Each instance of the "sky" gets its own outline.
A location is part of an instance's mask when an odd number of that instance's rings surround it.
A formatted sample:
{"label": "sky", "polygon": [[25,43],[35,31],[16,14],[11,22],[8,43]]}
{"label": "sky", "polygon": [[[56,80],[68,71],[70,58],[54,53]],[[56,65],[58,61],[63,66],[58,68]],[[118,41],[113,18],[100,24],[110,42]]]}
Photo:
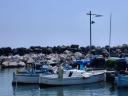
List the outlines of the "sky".
{"label": "sky", "polygon": [[15,48],[20,47],[41,46],[51,46],[66,45],[77,44],[81,46],[88,46],[89,44],[89,17],[90,16],[86,15],[89,11],[92,11],[92,13],[97,14],[104,15],[101,17],[92,17],[92,20],[96,22],[92,25],[92,45],[99,46],[103,46],[108,45],[109,41],[110,14],[112,14],[112,29],[111,46],[115,46],[124,44],[128,44],[128,34],[127,36],[128,28],[128,10],[127,12],[128,6],[128,0],[0,0],[0,47],[10,47]]}

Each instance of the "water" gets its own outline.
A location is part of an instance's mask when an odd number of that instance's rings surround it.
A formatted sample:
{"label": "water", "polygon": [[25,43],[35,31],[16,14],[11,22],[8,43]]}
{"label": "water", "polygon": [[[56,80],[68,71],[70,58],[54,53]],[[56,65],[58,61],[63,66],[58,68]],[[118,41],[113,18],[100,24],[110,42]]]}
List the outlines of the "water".
{"label": "water", "polygon": [[113,88],[111,85],[104,82],[97,83],[93,84],[79,85],[72,86],[58,87],[42,88],[41,88],[37,85],[22,85],[12,86],[12,73],[16,70],[14,69],[6,69],[4,70],[0,70],[0,96],[128,96],[128,89],[124,88],[126,89]]}

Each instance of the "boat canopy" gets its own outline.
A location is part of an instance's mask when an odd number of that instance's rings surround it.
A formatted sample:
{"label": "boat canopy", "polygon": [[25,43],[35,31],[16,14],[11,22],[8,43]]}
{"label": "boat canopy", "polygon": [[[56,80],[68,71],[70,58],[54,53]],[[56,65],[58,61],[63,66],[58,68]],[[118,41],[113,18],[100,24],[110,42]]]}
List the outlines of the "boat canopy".
{"label": "boat canopy", "polygon": [[84,59],[82,60],[76,60],[75,64],[85,65],[90,64],[90,60],[86,60]]}
{"label": "boat canopy", "polygon": [[80,66],[80,70],[86,69],[85,68],[85,66],[90,64],[90,60],[88,59],[85,59],[81,60],[76,60],[75,64],[79,65]]}

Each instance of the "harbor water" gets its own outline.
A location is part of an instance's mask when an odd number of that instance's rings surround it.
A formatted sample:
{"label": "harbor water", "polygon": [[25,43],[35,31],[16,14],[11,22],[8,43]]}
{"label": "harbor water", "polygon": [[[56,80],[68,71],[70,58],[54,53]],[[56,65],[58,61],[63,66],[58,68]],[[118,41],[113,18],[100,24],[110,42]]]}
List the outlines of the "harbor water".
{"label": "harbor water", "polygon": [[93,84],[77,85],[70,86],[58,87],[41,88],[37,85],[20,85],[12,86],[12,82],[13,72],[15,72],[16,69],[3,69],[5,70],[0,70],[0,96],[128,96],[128,88],[118,88],[114,87],[110,84],[109,83],[101,82]]}

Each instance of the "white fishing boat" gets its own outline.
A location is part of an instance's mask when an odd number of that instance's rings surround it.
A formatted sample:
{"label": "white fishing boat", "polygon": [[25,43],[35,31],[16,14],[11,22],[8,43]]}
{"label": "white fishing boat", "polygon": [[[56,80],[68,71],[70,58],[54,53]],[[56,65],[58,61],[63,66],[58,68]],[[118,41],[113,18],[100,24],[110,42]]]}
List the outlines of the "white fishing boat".
{"label": "white fishing boat", "polygon": [[45,68],[40,69],[42,70],[34,70],[30,71],[18,72],[14,72],[13,75],[13,79],[12,84],[25,84],[23,83],[28,84],[38,84],[39,80],[39,74],[45,75],[49,74],[53,74],[53,71],[51,69]]}
{"label": "white fishing boat", "polygon": [[48,85],[49,86],[56,86],[71,85],[75,85],[84,84],[97,82],[102,81],[105,79],[105,72],[104,70],[100,71],[92,71],[86,72],[82,70],[79,70],[76,69],[72,70],[66,71],[66,73],[62,74],[58,74],[60,73],[56,74],[48,75],[44,76],[40,74],[39,78],[39,82],[40,86]]}
{"label": "white fishing boat", "polygon": [[13,79],[12,83],[15,84],[19,84],[23,83],[21,84],[25,83],[32,84],[30,83],[35,84],[37,84],[39,79],[37,78],[39,78],[39,74],[34,73],[36,74],[29,74],[31,73],[27,74],[23,74],[13,73]]}

